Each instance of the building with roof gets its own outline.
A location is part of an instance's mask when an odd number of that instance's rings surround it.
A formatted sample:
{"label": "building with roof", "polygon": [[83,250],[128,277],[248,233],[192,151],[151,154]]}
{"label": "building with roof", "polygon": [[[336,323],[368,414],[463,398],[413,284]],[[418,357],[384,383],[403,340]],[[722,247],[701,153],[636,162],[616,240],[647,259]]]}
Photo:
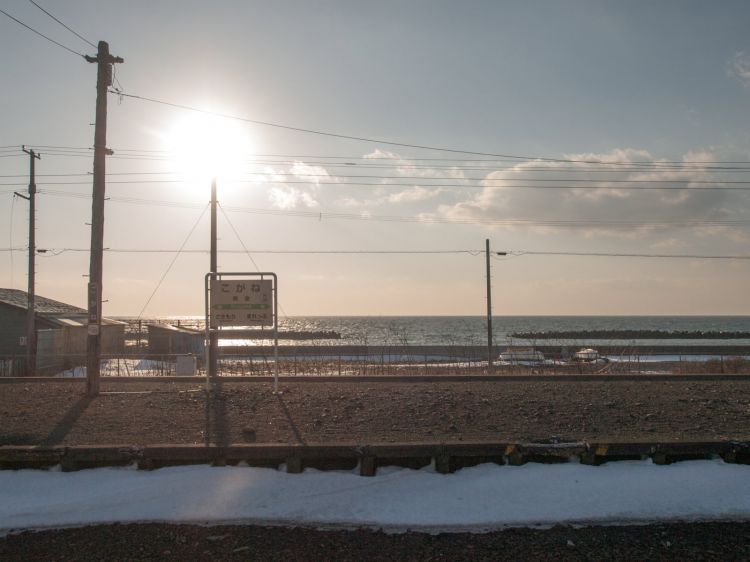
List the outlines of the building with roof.
{"label": "building with roof", "polygon": [[[85,309],[35,294],[35,328],[37,336],[37,372],[47,373],[77,365],[85,365],[86,355],[88,314]],[[0,360],[4,361],[3,374],[20,374],[25,363],[26,345],[26,319],[28,296],[27,291],[5,288],[0,288]],[[118,354],[124,352],[124,337],[125,323],[102,317],[102,354]]]}

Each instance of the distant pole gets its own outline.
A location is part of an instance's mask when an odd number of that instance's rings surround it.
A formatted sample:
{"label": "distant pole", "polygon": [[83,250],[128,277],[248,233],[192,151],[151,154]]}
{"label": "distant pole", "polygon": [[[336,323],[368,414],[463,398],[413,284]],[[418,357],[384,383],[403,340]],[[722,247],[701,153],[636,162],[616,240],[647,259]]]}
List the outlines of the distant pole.
{"label": "distant pole", "polygon": [[112,64],[125,62],[122,58],[110,55],[108,42],[99,41],[97,57],[85,56],[86,60],[91,63],[97,63],[97,86],[93,173],[93,193],[90,252],[90,268],[88,290],[88,327],[87,350],[87,395],[96,396],[99,392],[99,385],[101,350],[102,287],[103,269],[103,247],[106,155],[113,153],[106,146],[107,110],[107,91],[112,82]]}
{"label": "distant pole", "polygon": [[490,240],[486,238],[486,282],[487,304],[487,335],[488,357],[488,373],[493,369],[493,360],[492,337],[493,333],[492,326],[492,314],[491,291],[491,277],[490,254]]}
{"label": "distant pole", "polygon": [[18,193],[16,194],[29,201],[29,223],[28,246],[28,279],[26,333],[26,375],[34,375],[36,370],[36,342],[35,319],[35,255],[36,251],[35,242],[35,197],[36,193],[35,174],[35,160],[42,158],[32,149],[27,149],[23,145],[22,150],[29,155],[29,176],[28,197]]}
{"label": "distant pole", "polygon": [[[218,269],[217,258],[217,191],[216,178],[213,178],[211,188],[210,220],[211,220],[210,233],[210,273],[217,273]],[[208,374],[208,382],[209,388],[214,382],[217,375],[218,357],[218,341],[215,329],[209,326],[209,351]]]}

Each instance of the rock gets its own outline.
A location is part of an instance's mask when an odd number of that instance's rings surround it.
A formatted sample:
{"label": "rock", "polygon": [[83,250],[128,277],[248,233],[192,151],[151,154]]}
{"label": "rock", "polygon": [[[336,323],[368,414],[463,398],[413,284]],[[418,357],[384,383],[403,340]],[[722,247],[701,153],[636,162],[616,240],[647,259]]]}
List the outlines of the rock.
{"label": "rock", "polygon": [[242,437],[245,442],[250,443],[254,443],[257,439],[257,435],[255,429],[246,427],[241,430]]}

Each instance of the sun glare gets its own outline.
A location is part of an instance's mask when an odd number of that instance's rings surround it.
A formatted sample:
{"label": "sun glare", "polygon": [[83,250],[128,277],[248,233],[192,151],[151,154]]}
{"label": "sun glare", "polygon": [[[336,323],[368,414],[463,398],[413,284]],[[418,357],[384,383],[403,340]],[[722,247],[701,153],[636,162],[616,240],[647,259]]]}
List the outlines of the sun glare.
{"label": "sun glare", "polygon": [[171,129],[163,136],[167,149],[170,154],[177,172],[190,183],[205,184],[215,177],[219,181],[239,180],[246,167],[246,161],[252,150],[250,140],[240,124],[229,119],[204,114],[194,113],[185,116],[175,123]]}

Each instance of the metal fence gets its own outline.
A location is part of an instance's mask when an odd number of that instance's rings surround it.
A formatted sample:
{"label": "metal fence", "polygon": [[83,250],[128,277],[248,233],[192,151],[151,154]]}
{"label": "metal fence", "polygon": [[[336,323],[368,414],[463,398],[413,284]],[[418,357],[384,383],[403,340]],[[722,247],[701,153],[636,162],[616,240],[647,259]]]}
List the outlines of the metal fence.
{"label": "metal fence", "polygon": [[[351,346],[330,346],[281,347],[277,362],[272,350],[255,349],[249,354],[226,353],[219,357],[218,376],[273,376],[278,364],[278,374],[286,376],[385,376],[463,374],[480,374],[488,372],[486,349],[463,346],[454,348],[442,347],[440,353],[418,346],[393,348],[371,347],[355,349]],[[639,353],[628,353],[607,361],[585,362],[550,360],[543,362],[495,362],[491,372],[500,374],[674,373],[750,373],[750,360],[744,357],[721,356],[703,360],[690,360],[687,356],[661,361],[651,359],[645,362]],[[177,355],[150,355],[140,351],[101,357],[101,377],[118,377],[205,376],[205,361],[203,356]],[[60,358],[64,367],[53,371],[37,372],[36,375],[61,377],[86,377],[86,356],[82,354],[70,354]],[[0,357],[0,377],[27,376],[24,356]]]}

